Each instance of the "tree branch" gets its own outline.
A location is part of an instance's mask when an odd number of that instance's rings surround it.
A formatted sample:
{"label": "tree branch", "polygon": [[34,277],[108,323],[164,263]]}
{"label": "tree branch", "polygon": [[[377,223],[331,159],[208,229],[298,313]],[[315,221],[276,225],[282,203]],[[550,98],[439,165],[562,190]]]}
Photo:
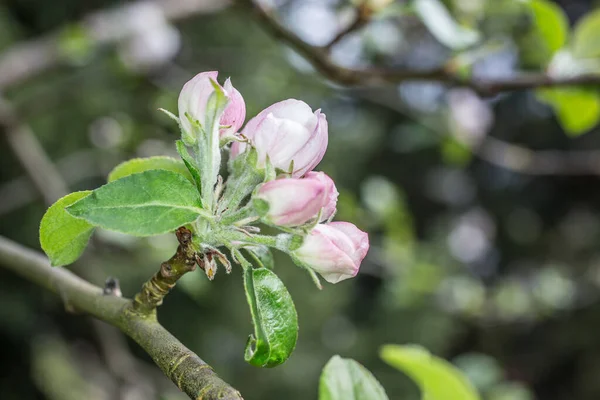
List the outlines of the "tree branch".
{"label": "tree branch", "polygon": [[6,139],[10,147],[20,161],[34,185],[42,195],[46,203],[50,205],[61,197],[68,193],[68,188],[56,168],[43,149],[32,131],[27,125],[20,122],[10,104],[0,97],[0,129],[4,131]]}
{"label": "tree branch", "polygon": [[360,29],[368,23],[371,14],[370,9],[365,2],[357,7],[357,11],[355,16],[353,20],[332,39],[329,43],[324,46],[325,49],[329,50],[345,37],[347,35],[351,33]]}
{"label": "tree branch", "polygon": [[140,345],[171,380],[193,400],[237,400],[242,399],[240,393],[218,377],[211,367],[180,342],[159,324],[155,315],[143,316],[135,310],[132,301],[121,297],[104,295],[102,289],[78,277],[66,269],[50,267],[48,260],[40,254],[8,239],[0,236],[0,265],[10,270],[32,282],[57,294],[62,298],[68,308],[87,313],[117,327]]}
{"label": "tree branch", "polygon": [[[532,150],[520,145],[511,143],[486,135],[473,142],[469,141],[454,135],[455,139],[467,146],[474,155],[492,165],[522,174],[528,175],[551,176],[577,176],[600,175],[600,150],[596,149],[578,150]],[[366,92],[357,93],[362,99],[405,115],[415,120],[421,125],[438,135],[443,136],[448,133],[448,129],[429,116],[416,113],[408,108],[401,105],[398,101],[387,99],[380,94],[373,94]]]}
{"label": "tree branch", "polygon": [[[227,6],[230,2],[226,0],[157,0],[153,1],[142,0],[113,9],[97,11],[83,18],[78,24],[87,38],[96,45],[100,46],[125,40],[135,33],[136,26],[140,24],[134,20],[138,17],[135,8],[146,5],[157,6],[167,20],[173,21],[191,17],[196,14],[212,13]],[[0,54],[0,92],[11,86],[31,78],[43,72],[66,62],[61,45],[62,32],[47,33],[44,37],[20,43]]]}
{"label": "tree branch", "polygon": [[161,305],[164,298],[175,285],[177,281],[186,273],[195,270],[196,266],[196,253],[191,244],[191,231],[181,226],[176,233],[179,243],[176,253],[167,261],[161,264],[160,270],[148,281],[143,286],[141,292],[134,297],[133,304],[133,309],[141,315],[145,316],[149,316],[156,313],[156,308]]}
{"label": "tree branch", "polygon": [[[392,69],[355,69],[343,67],[334,63],[329,54],[329,45],[324,47],[311,46],[277,20],[273,14],[252,0],[236,0],[239,4],[255,14],[263,27],[276,37],[294,49],[308,60],[318,72],[327,78],[339,84],[350,86],[380,86],[392,83],[396,84],[406,81],[435,81],[457,86],[469,87],[483,95],[491,95],[501,92],[536,88],[581,85],[600,85],[600,74],[585,74],[572,77],[554,78],[542,73],[530,74],[523,74],[506,78],[465,78],[458,75],[451,64],[430,70]],[[353,28],[349,30],[342,31],[340,35],[336,36],[334,44],[338,41]]]}

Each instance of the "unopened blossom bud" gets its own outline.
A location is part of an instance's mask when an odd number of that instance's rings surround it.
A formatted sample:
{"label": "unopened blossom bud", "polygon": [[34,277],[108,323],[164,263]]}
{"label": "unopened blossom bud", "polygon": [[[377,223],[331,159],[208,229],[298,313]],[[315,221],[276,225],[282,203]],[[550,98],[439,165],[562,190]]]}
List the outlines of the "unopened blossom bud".
{"label": "unopened blossom bud", "polygon": [[230,78],[227,78],[223,87],[230,100],[230,101],[223,114],[220,120],[220,124],[222,127],[220,130],[220,137],[235,135],[242,126],[244,122],[246,113],[246,109],[244,100],[240,92],[232,86]]}
{"label": "unopened blossom bud", "polygon": [[[292,177],[300,177],[313,169],[322,159],[326,150],[328,141],[328,127],[326,117],[318,110],[313,113],[310,107],[304,102],[293,99],[289,99],[277,103],[265,109],[248,122],[242,133],[250,140],[257,150],[259,166],[265,165],[267,155],[273,167],[288,172],[293,162]],[[234,143],[231,152],[232,157],[235,157],[246,149],[247,145],[243,143]]]}
{"label": "unopened blossom bud", "polygon": [[[178,109],[183,138],[186,143],[195,143],[195,133],[189,120],[186,113],[193,119],[198,121],[201,125],[205,124],[207,104],[210,96],[215,90],[211,82],[211,79],[216,82],[218,74],[217,70],[216,71],[204,72],[198,74],[184,85],[178,100]],[[245,117],[245,104],[242,96],[232,85],[230,79],[226,79],[223,89],[229,100],[229,101],[220,119],[220,136],[232,135],[238,131],[243,124]]]}
{"label": "unopened blossom bud", "polygon": [[316,218],[321,211],[322,216],[327,213],[326,219],[334,213],[337,199],[337,191],[333,182],[324,172],[311,172],[303,178],[289,178],[272,180],[262,185],[258,190],[254,198],[255,206],[268,222],[276,225],[289,227],[302,225]]}
{"label": "unopened blossom bud", "polygon": [[326,188],[326,193],[323,204],[321,214],[320,222],[325,221],[332,217],[336,212],[337,202],[339,194],[336,187],[334,182],[329,176],[322,172],[317,172],[311,171],[305,175],[304,179],[314,179],[318,180],[324,184]]}
{"label": "unopened blossom bud", "polygon": [[327,224],[319,224],[306,236],[301,246],[291,254],[296,261],[317,272],[327,281],[331,283],[336,283],[355,276],[358,272],[361,263],[369,250],[369,241],[367,233],[360,230],[353,224],[346,222],[334,222]]}

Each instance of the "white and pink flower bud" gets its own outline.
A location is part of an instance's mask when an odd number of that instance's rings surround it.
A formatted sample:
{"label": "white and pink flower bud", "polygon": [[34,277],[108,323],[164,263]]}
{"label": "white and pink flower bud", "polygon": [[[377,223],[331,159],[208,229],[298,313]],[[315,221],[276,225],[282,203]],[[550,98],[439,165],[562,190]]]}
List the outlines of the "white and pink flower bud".
{"label": "white and pink flower bud", "polygon": [[328,219],[335,211],[338,193],[333,181],[324,172],[310,172],[303,178],[288,178],[272,180],[260,186],[254,198],[255,204],[266,220],[275,225],[290,227],[302,225],[313,220],[321,213],[321,220]]}
{"label": "white and pink flower bud", "polygon": [[[328,127],[326,117],[318,110],[313,113],[310,107],[304,102],[293,99],[289,99],[274,104],[262,111],[255,117],[248,122],[242,133],[250,140],[257,150],[259,166],[263,166],[266,161],[267,156],[274,167],[288,172],[293,161],[292,177],[300,177],[315,168],[324,156],[328,142]],[[231,156],[235,157],[246,150],[247,144],[237,142],[232,145]]]}
{"label": "white and pink flower bud", "polygon": [[322,172],[317,172],[311,171],[305,175],[304,179],[314,179],[318,180],[324,184],[326,188],[322,209],[320,221],[319,222],[327,221],[334,216],[337,210],[337,202],[339,194],[335,185],[334,181],[326,174]]}
{"label": "white and pink flower bud", "polygon": [[355,276],[358,272],[361,263],[369,250],[369,241],[367,233],[360,230],[353,224],[346,222],[334,222],[327,224],[318,224],[305,238],[301,247],[292,252],[293,257],[301,264],[317,272],[327,281],[331,283],[336,283]]}
{"label": "white and pink flower bud", "polygon": [[[186,115],[186,113],[203,125],[206,120],[206,112],[208,100],[210,96],[215,90],[211,82],[211,79],[216,82],[218,74],[217,70],[216,71],[204,72],[198,74],[184,85],[179,96],[178,103],[179,118],[183,136],[186,142],[194,142],[195,136],[192,125]],[[244,99],[238,91],[233,87],[229,77],[224,84],[223,89],[229,101],[220,119],[220,125],[224,127],[220,129],[220,137],[234,135],[241,127],[244,121],[246,112]]]}

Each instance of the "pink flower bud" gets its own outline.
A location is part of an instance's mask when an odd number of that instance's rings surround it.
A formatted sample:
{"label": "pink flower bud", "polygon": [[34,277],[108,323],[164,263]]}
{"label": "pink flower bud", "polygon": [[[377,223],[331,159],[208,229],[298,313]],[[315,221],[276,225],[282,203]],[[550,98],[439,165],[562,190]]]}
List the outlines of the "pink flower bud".
{"label": "pink flower bud", "polygon": [[[217,81],[218,71],[211,71],[209,72],[203,72],[198,74],[184,85],[178,99],[178,106],[180,123],[185,135],[194,137],[192,126],[185,114],[187,113],[194,119],[204,125],[206,118],[206,111],[208,99],[214,90],[210,80]],[[238,131],[243,124],[245,117],[245,103],[240,93],[233,87],[228,77],[223,88],[230,101],[222,114],[220,121],[221,126],[227,127],[220,129],[220,136],[232,135]]]}
{"label": "pink flower bud", "polygon": [[[254,200],[266,203],[264,217],[270,222],[276,225],[289,227],[302,225],[316,218],[323,208],[323,214],[327,213],[326,219],[335,212],[335,203],[337,199],[337,191],[333,182],[324,172],[311,172],[303,178],[289,178],[273,180],[262,185],[258,190]],[[257,208],[260,208],[260,203],[257,203]]]}
{"label": "pink flower bud", "polygon": [[297,261],[319,273],[327,282],[336,283],[355,276],[358,272],[361,263],[369,250],[369,241],[367,233],[360,230],[353,224],[346,222],[334,222],[327,224],[319,224],[306,236],[302,245],[291,254]]}
{"label": "pink flower bud", "polygon": [[334,215],[336,211],[337,201],[339,194],[336,187],[334,182],[329,176],[322,172],[317,172],[311,171],[305,175],[304,179],[317,179],[325,185],[326,189],[326,193],[323,204],[322,209],[321,217],[319,223],[327,220]]}
{"label": "pink flower bud", "polygon": [[[293,99],[289,99],[277,103],[265,109],[248,122],[242,133],[251,140],[257,150],[259,158],[259,165],[264,165],[267,155],[274,167],[288,172],[292,160],[294,165],[292,177],[300,177],[313,169],[322,159],[326,150],[328,141],[328,127],[326,117],[318,110],[313,113],[310,107],[304,102]],[[247,145],[243,143],[234,143],[231,150],[231,156],[235,157],[244,151]]]}
{"label": "pink flower bud", "polygon": [[220,130],[220,137],[228,136],[232,136],[237,133],[244,123],[246,111],[245,103],[243,98],[239,91],[232,86],[230,78],[225,81],[224,89],[230,100],[229,104],[228,104],[220,121],[221,126],[226,126]]}

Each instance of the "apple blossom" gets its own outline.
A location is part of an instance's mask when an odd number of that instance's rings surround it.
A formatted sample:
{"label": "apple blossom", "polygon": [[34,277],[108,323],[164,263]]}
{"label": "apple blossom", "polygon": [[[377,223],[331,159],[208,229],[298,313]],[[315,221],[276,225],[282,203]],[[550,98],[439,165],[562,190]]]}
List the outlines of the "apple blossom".
{"label": "apple blossom", "polygon": [[[326,117],[318,109],[314,113],[305,102],[293,99],[289,99],[274,104],[262,111],[255,117],[248,122],[242,133],[245,137],[249,139],[258,152],[260,166],[264,165],[268,156],[270,162],[276,168],[288,172],[293,162],[292,177],[300,177],[313,169],[322,159],[326,150],[328,142],[328,127]],[[231,156],[235,157],[244,151],[248,145],[239,142],[232,145]]]}
{"label": "apple blossom", "polygon": [[301,246],[291,253],[294,259],[301,264],[319,273],[327,282],[336,283],[355,276],[358,272],[361,263],[369,250],[369,241],[367,233],[360,230],[353,224],[346,222],[334,222],[326,224],[319,224],[306,236]]}
{"label": "apple blossom", "polygon": [[[209,72],[203,72],[198,74],[184,85],[179,96],[178,103],[179,118],[184,140],[189,143],[195,143],[195,134],[191,123],[186,115],[186,113],[193,119],[198,121],[201,125],[205,124],[206,116],[207,103],[210,96],[215,90],[210,80],[217,81],[218,71],[211,71]],[[238,91],[233,87],[229,77],[224,84],[223,89],[229,101],[220,119],[220,124],[222,127],[219,132],[221,137],[233,135],[240,129],[244,121],[246,112],[244,99]]]}
{"label": "apple blossom", "polygon": [[282,226],[299,226],[313,220],[321,213],[322,219],[328,219],[335,211],[338,193],[332,180],[324,172],[310,172],[303,178],[288,178],[272,180],[260,186],[254,198],[257,208],[264,208],[264,218],[272,224]]}

